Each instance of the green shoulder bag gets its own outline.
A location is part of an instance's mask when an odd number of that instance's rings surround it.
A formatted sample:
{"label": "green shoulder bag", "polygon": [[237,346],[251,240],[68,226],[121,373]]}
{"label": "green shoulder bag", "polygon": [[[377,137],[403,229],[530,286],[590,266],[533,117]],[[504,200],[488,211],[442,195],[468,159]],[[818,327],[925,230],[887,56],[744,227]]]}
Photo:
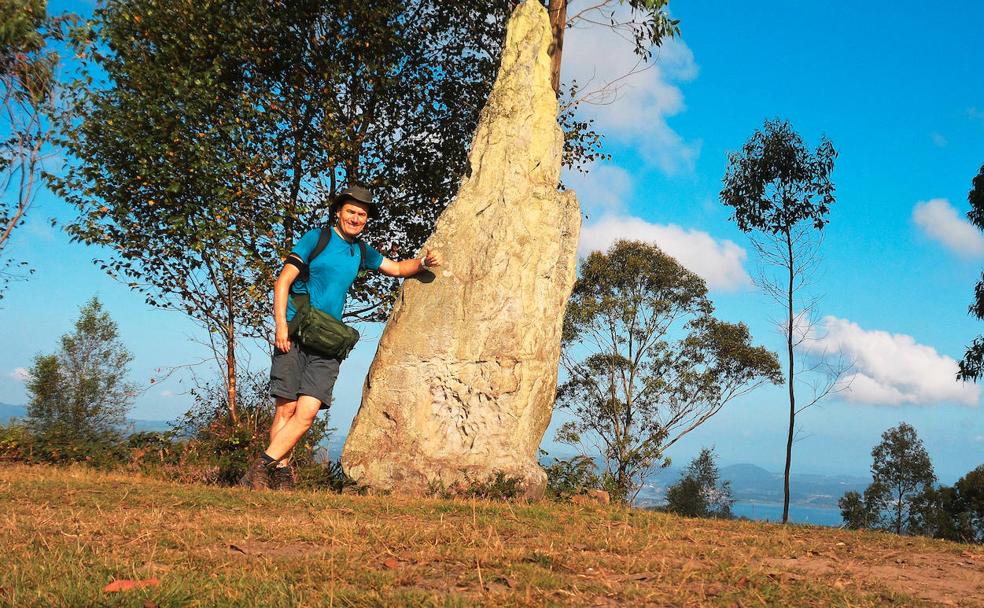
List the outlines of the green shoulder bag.
{"label": "green shoulder bag", "polygon": [[340,360],[345,359],[359,340],[360,335],[357,330],[336,319],[331,315],[310,305],[310,300],[308,294],[298,294],[292,296],[295,306],[295,313],[289,324],[289,333],[299,341],[301,345],[322,355]]}

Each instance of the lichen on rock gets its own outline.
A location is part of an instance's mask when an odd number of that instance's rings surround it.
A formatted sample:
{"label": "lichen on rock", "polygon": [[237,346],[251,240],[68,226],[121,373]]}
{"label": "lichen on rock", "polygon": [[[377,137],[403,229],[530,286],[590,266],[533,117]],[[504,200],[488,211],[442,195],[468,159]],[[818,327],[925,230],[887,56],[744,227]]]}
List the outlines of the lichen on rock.
{"label": "lichen on rock", "polygon": [[365,382],[362,402],[342,452],[342,465],[349,476],[372,489],[419,495],[435,487],[450,487],[499,475],[520,479],[526,495],[537,498],[543,491],[547,477],[536,461],[537,451],[551,416],[555,398],[563,315],[575,278],[576,251],[581,215],[574,193],[558,191],[564,137],[557,121],[558,105],[550,80],[552,35],[546,10],[537,2],[527,1],[516,8],[509,22],[498,76],[480,117],[469,158],[470,170],[453,202],[445,209],[425,246],[441,250],[445,263],[430,276],[408,279],[402,287]]}

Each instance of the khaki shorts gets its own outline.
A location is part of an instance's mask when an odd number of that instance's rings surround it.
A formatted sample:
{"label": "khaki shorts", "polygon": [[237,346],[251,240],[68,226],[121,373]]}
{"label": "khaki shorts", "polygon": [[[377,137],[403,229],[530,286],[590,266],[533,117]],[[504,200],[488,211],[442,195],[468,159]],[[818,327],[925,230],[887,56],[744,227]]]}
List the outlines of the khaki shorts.
{"label": "khaki shorts", "polygon": [[291,340],[291,350],[285,353],[274,348],[270,376],[270,396],[291,400],[295,400],[303,394],[318,399],[321,403],[320,409],[328,409],[331,402],[332,390],[338,376],[340,364],[340,360],[320,355],[304,348],[294,340]]}

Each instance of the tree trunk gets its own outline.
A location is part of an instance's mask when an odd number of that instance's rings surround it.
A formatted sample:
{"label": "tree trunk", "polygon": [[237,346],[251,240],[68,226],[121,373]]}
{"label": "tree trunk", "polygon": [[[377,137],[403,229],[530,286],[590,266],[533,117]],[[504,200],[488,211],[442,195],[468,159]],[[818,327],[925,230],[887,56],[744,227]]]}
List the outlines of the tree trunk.
{"label": "tree trunk", "polygon": [[794,274],[793,254],[791,236],[787,229],[786,234],[789,277],[787,296],[787,329],[786,333],[787,343],[788,367],[789,421],[787,440],[784,479],[784,501],[782,522],[787,524],[789,515],[791,455],[795,424],[794,359],[793,328],[794,316],[793,306]]}
{"label": "tree trunk", "polygon": [[902,535],[902,517],[904,505],[903,506],[904,497],[904,493],[900,489],[898,499],[896,505],[896,521],[895,526],[897,535]]}
{"label": "tree trunk", "polygon": [[232,287],[230,283],[227,296],[227,320],[225,332],[226,344],[226,365],[228,396],[228,406],[231,419],[234,425],[239,425],[239,416],[237,404],[236,352],[234,304]]}
{"label": "tree trunk", "polygon": [[552,61],[552,86],[556,94],[560,96],[560,76],[564,34],[566,27],[568,0],[550,0],[548,9],[552,31],[554,36],[554,42],[551,53]]}

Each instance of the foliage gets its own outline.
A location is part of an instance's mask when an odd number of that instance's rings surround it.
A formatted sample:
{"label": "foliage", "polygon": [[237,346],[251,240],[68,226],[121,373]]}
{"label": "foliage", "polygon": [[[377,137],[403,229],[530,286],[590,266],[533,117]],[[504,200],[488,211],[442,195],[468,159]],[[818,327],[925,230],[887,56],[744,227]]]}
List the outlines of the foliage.
{"label": "foliage", "polygon": [[[980,379],[984,371],[984,336],[978,336],[968,348],[963,358],[959,364],[958,379],[966,381]],[[980,229],[984,231],[984,165],[982,165],[977,176],[972,180],[972,188],[968,194],[968,198],[971,208],[967,215],[970,221]],[[969,308],[970,314],[979,319],[984,319],[984,273],[975,288],[975,299]]]}
{"label": "foliage", "polygon": [[[808,337],[814,301],[802,301],[802,292],[817,262],[820,232],[828,222],[828,213],[835,200],[831,176],[837,154],[831,142],[823,137],[815,150],[811,152],[787,120],[766,120],[762,130],[756,130],[739,152],[731,153],[720,197],[725,205],[734,208],[732,219],[743,232],[758,234],[751,240],[763,264],[757,284],[784,308],[785,316],[780,325],[786,338],[787,383],[789,398],[789,418],[784,476],[784,501],[783,522],[788,521],[792,449],[797,413],[826,397],[844,370],[830,367],[823,361],[813,368],[826,367],[827,382],[814,387],[814,396],[804,404],[796,402],[796,347]],[[767,269],[775,267],[779,273],[772,275]]]}
{"label": "foliage", "polygon": [[729,164],[721,194],[722,203],[734,208],[733,218],[741,231],[748,232],[755,230],[773,234],[787,234],[798,222],[809,222],[816,229],[822,229],[828,222],[827,215],[834,200],[834,186],[830,179],[837,154],[829,140],[822,138],[816,150],[811,153],[788,121],[767,120],[761,131],[756,130],[739,152],[729,154]]}
{"label": "foliage", "polygon": [[429,483],[428,494],[444,499],[463,498],[474,498],[488,500],[512,500],[522,495],[524,488],[524,480],[519,477],[512,477],[501,471],[495,471],[493,475],[483,478],[472,478],[466,475],[464,480],[447,485],[439,481],[433,481]]}
{"label": "foliage", "polygon": [[855,491],[849,491],[837,501],[845,526],[849,529],[876,529],[882,526],[882,513],[886,507],[883,489],[872,483],[862,494]]}
{"label": "foliage", "polygon": [[163,469],[173,470],[180,462],[184,444],[178,437],[177,429],[162,432],[150,431],[132,433],[127,438],[126,447],[129,451],[127,465],[145,472],[157,472]]}
{"label": "foliage", "polygon": [[910,533],[919,534],[960,542],[977,543],[984,543],[984,464],[965,475],[953,486],[927,487],[912,499],[908,519],[908,529]]}
{"label": "foliage", "polygon": [[717,457],[711,449],[703,448],[697,457],[692,460],[680,480],[668,488],[666,510],[681,515],[692,517],[701,517],[728,518],[732,517],[731,508],[734,502],[729,481],[720,482],[720,474],[716,461]]}
{"label": "foliage", "polygon": [[872,450],[872,482],[861,497],[857,492],[847,492],[838,502],[846,525],[851,529],[880,528],[900,534],[904,532],[930,534],[947,526],[941,519],[941,513],[953,499],[948,493],[934,488],[936,477],[928,454],[913,427],[904,422],[882,433],[882,439]]}
{"label": "foliage", "polygon": [[584,455],[580,455],[567,459],[557,459],[543,467],[547,475],[547,485],[546,494],[548,498],[559,500],[567,500],[575,495],[584,494],[588,491],[600,487],[602,482],[597,473],[597,468],[593,459]]}
{"label": "foliage", "polygon": [[967,514],[962,512],[959,505],[959,497],[955,488],[947,486],[934,487],[928,485],[923,491],[912,498],[905,528],[909,534],[930,536],[938,538],[971,543],[975,535]]}
{"label": "foliage", "polygon": [[35,458],[48,462],[89,461],[95,464],[108,464],[119,457],[119,448],[127,414],[137,387],[126,381],[127,367],[133,358],[120,341],[117,326],[95,296],[82,307],[73,331],[61,337],[59,350],[53,354],[36,356],[27,383],[29,402],[25,422],[33,437]]}
{"label": "foliage", "polygon": [[57,83],[54,72],[60,58],[48,45],[63,40],[62,25],[71,18],[47,16],[47,2],[43,0],[0,0],[0,120],[0,300],[10,281],[22,277],[24,271],[33,272],[26,261],[18,261],[6,254],[15,230],[23,225],[28,210],[37,192],[45,149],[52,136],[50,118],[57,104]]}
{"label": "foliage", "polygon": [[[235,484],[244,473],[253,457],[267,446],[274,411],[269,394],[267,373],[261,372],[251,374],[240,379],[241,388],[240,415],[238,423],[233,421],[228,413],[227,395],[220,384],[208,383],[193,390],[194,405],[184,416],[176,428],[180,435],[187,438],[180,465],[190,470],[201,470],[202,481],[226,485]],[[307,478],[307,468],[321,467],[319,446],[330,434],[327,415],[315,418],[311,427],[292,450],[290,462],[298,470],[299,478]],[[319,477],[320,470],[310,476],[315,479]]]}
{"label": "foliage", "polygon": [[[349,0],[339,2],[242,0],[176,3],[165,0],[111,0],[98,7],[87,27],[74,32],[86,76],[73,85],[63,144],[78,161],[53,186],[79,213],[68,229],[74,240],[104,247],[99,266],[145,296],[148,304],[179,310],[202,322],[218,340],[217,355],[225,372],[231,415],[236,419],[236,339],[240,336],[265,337],[269,332],[271,285],[290,246],[310,227],[327,223],[328,200],[347,183],[368,183],[383,202],[380,218],[366,228],[366,238],[392,257],[412,257],[450,199],[464,169],[466,146],[494,77],[508,2],[504,0],[462,7],[432,0],[368,2]],[[384,319],[396,282],[379,274],[355,286],[350,299],[367,318]]]}
{"label": "foliage", "polygon": [[955,487],[958,493],[960,510],[965,513],[970,524],[969,528],[973,530],[974,534],[973,539],[980,543],[984,543],[984,464],[968,473],[956,482]]}
{"label": "foliage", "polygon": [[583,448],[586,441],[594,443],[605,463],[603,484],[615,501],[627,502],[635,497],[647,473],[664,463],[663,451],[718,412],[726,403],[764,383],[782,381],[776,356],[763,348],[752,346],[747,326],[715,320],[704,281],[651,244],[619,240],[606,253],[594,252],[584,260],[565,315],[562,362],[569,378],[558,389],[558,406],[571,412],[573,418],[562,425],[557,434],[558,441]]}
{"label": "foliage", "polygon": [[[582,120],[576,111],[582,103],[612,103],[618,96],[618,88],[615,83],[652,66],[640,67],[653,61],[653,52],[667,40],[680,35],[679,21],[670,17],[668,8],[669,0],[603,0],[580,9],[575,13],[569,13],[569,0],[542,0],[547,7],[554,36],[554,44],[550,52],[551,56],[552,86],[561,99],[560,123],[565,134],[564,165],[586,173],[592,161],[612,158],[603,151],[601,135],[593,130],[593,120]],[[608,27],[634,43],[633,52],[640,60],[638,65],[626,74],[614,75],[604,87],[584,91],[578,81],[570,81],[565,87],[560,80],[563,57],[565,30],[576,27]],[[628,16],[619,11],[623,7],[628,7]]]}
{"label": "foliage", "polygon": [[882,433],[882,440],[872,451],[873,462],[871,468],[874,485],[882,490],[882,495],[894,516],[888,526],[900,535],[903,531],[906,517],[915,496],[927,488],[932,486],[936,479],[929,456],[915,430],[911,425],[904,422]]}
{"label": "foliage", "polygon": [[5,425],[0,425],[0,463],[25,462],[33,462],[33,445],[32,436],[27,426],[22,422],[15,420]]}

